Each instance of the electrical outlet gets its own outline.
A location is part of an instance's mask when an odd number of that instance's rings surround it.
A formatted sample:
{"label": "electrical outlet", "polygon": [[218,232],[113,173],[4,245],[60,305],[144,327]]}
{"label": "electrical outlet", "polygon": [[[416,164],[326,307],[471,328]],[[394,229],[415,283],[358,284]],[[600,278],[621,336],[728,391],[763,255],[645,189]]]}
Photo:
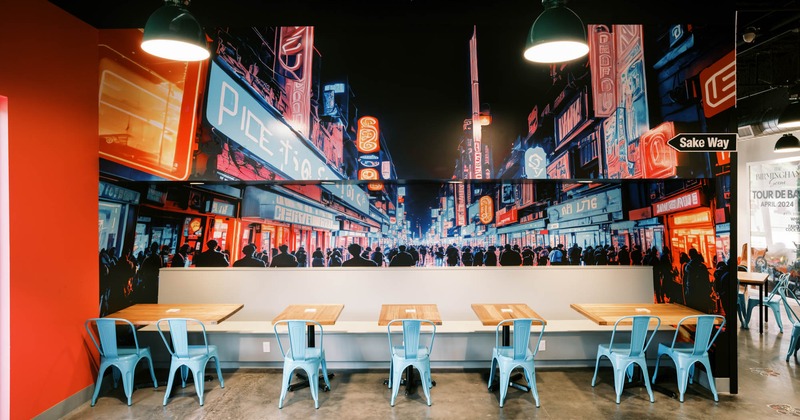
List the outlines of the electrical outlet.
{"label": "electrical outlet", "polygon": [[545,351],[546,349],[546,340],[541,340],[539,343],[538,351]]}
{"label": "electrical outlet", "polygon": [[262,342],[263,350],[263,352],[267,353],[270,352],[270,342]]}

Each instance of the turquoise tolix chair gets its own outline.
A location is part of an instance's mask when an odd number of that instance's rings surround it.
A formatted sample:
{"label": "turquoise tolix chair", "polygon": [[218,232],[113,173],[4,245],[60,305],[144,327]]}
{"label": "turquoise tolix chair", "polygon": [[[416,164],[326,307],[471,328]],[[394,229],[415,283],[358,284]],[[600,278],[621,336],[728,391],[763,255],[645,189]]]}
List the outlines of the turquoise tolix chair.
{"label": "turquoise tolix chair", "polygon": [[[632,368],[637,364],[643,372],[644,381],[651,403],[655,401],[649,380],[645,353],[661,323],[660,318],[653,316],[640,316],[626,316],[618,319],[614,327],[609,345],[599,344],[594,375],[592,381],[592,386],[595,386],[600,359],[604,356],[609,359],[614,370],[614,378],[616,397],[616,403],[619,404],[625,380],[626,372],[630,381],[633,372]],[[632,319],[631,339],[629,343],[614,343],[619,323]],[[652,332],[648,334],[649,324],[655,320],[656,325]]]}
{"label": "turquoise tolix chair", "polygon": [[[436,326],[432,321],[412,319],[394,319],[387,324],[387,332],[391,355],[390,373],[388,386],[392,391],[390,405],[394,407],[400,386],[403,371],[410,367],[416,368],[419,372],[422,386],[427,400],[427,405],[431,406],[430,390],[433,386],[430,369],[430,355],[432,350],[436,332]],[[433,327],[429,342],[427,346],[420,342],[422,323]],[[393,341],[392,326],[402,324],[402,342],[396,345]],[[407,382],[413,379],[407,376]]]}
{"label": "turquoise tolix chair", "polygon": [[[318,372],[321,368],[327,391],[330,387],[323,346],[324,332],[321,324],[311,320],[282,320],[275,322],[273,327],[274,333],[284,360],[283,373],[279,403],[278,407],[281,408],[290,386],[295,369],[303,369],[306,373],[314,402],[315,408],[319,408],[318,392],[319,382]],[[309,324],[313,325],[319,331],[319,339],[314,338],[315,346],[310,348],[307,344],[308,340],[306,334]],[[277,328],[284,325],[288,328],[288,351],[283,345]]]}
{"label": "turquoise tolix chair", "polygon": [[[123,387],[127,400],[127,404],[131,406],[131,398],[133,390],[133,381],[135,369],[141,359],[147,359],[152,380],[157,389],[157,381],[154,373],[151,353],[149,347],[139,348],[135,327],[130,321],[118,318],[90,318],[85,323],[85,327],[92,341],[100,354],[100,362],[95,389],[91,402],[91,406],[95,406],[101,386],[105,371],[110,367],[117,368],[112,373],[115,389],[118,384],[118,376],[122,377]],[[134,348],[119,347],[117,340],[117,323],[129,326],[134,338]],[[98,337],[94,336],[96,331]]]}
{"label": "turquoise tolix chair", "polygon": [[[503,407],[509,385],[511,373],[514,369],[519,367],[523,368],[525,378],[533,396],[536,407],[541,406],[535,380],[535,360],[545,327],[544,320],[533,318],[506,319],[496,326],[496,342],[493,351],[492,361],[488,386],[491,390],[496,368],[499,369],[500,402],[498,406]],[[513,323],[513,346],[502,346],[500,341],[501,331],[504,325],[508,326]],[[530,350],[531,324],[541,325],[534,349]]]}
{"label": "turquoise tolix chair", "polygon": [[793,354],[796,362],[798,362],[798,358],[797,354],[800,349],[800,316],[796,313],[794,311],[789,304],[788,298],[791,297],[800,307],[800,301],[795,294],[789,287],[789,274],[783,274],[786,278],[782,285],[778,285],[778,292],[784,305],[787,315],[792,326],[791,338],[786,357],[787,363]]}
{"label": "turquoise tolix chair", "polygon": [[[208,344],[207,336],[204,324],[199,320],[188,318],[164,318],[157,321],[156,325],[160,335],[171,356],[170,369],[166,392],[163,401],[163,405],[167,405],[176,372],[180,367],[181,381],[182,387],[185,388],[189,370],[191,370],[200,405],[204,405],[204,390],[205,368],[210,359],[214,359],[220,387],[224,389],[224,383],[221,372],[217,346]],[[189,326],[193,324],[200,325],[203,341],[202,345],[189,345]],[[166,338],[162,327],[164,323],[168,323],[171,342]]]}
{"label": "turquoise tolix chair", "polygon": [[[780,311],[780,307],[782,303],[781,295],[777,291],[781,289],[786,290],[789,282],[789,276],[784,274],[780,276],[776,285],[764,301],[764,305],[771,309],[773,312],[776,323],[778,325],[780,333],[783,333],[783,325]],[[759,306],[760,302],[758,297],[749,297],[748,300],[746,322],[749,324],[754,307]]]}
{"label": "turquoise tolix chair", "polygon": [[[652,381],[655,384],[661,358],[664,355],[670,356],[676,367],[680,402],[684,402],[684,395],[689,383],[693,382],[695,371],[695,363],[701,363],[704,367],[707,374],[710,389],[715,401],[719,401],[710,364],[708,352],[725,325],[725,318],[720,315],[695,315],[685,317],[679,321],[671,345],[660,343],[658,347],[658,356]],[[680,333],[681,325],[687,322],[687,320],[696,320],[696,327],[694,339],[694,343],[680,343],[676,341]],[[712,332],[717,321],[721,321],[720,325],[712,336]]]}

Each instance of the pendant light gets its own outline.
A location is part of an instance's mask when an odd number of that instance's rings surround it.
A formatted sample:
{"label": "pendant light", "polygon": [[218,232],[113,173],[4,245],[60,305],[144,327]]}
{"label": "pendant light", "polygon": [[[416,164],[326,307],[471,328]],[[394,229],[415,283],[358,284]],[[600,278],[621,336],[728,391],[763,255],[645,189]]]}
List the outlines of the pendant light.
{"label": "pendant light", "polygon": [[785,134],[780,138],[779,138],[774,147],[774,153],[796,153],[800,152],[800,139],[791,134]]}
{"label": "pendant light", "polygon": [[570,9],[565,6],[565,0],[542,0],[544,10],[535,21],[530,30],[527,41],[524,56],[527,60],[540,63],[555,63],[573,60],[588,54],[589,49],[586,39],[586,27],[578,16]]}
{"label": "pendant light", "polygon": [[185,2],[185,6],[181,0],[166,0],[164,5],[152,14],[145,25],[143,39],[141,46],[143,50],[158,57],[179,61],[199,61],[207,59],[210,55],[206,41],[206,36],[199,22],[191,15],[186,7],[189,2]]}
{"label": "pendant light", "polygon": [[777,126],[782,129],[789,129],[796,128],[800,127],[800,102],[795,101],[790,102],[789,104],[780,115]]}

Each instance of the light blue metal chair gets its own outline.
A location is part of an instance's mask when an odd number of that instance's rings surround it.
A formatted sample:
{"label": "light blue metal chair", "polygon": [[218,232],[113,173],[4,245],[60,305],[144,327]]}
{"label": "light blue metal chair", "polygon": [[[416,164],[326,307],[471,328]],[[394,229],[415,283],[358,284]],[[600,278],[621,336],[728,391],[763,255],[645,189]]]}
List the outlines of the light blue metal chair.
{"label": "light blue metal chair", "polygon": [[[595,386],[600,359],[604,356],[609,359],[614,370],[614,375],[616,398],[616,403],[619,404],[625,380],[626,372],[630,382],[632,377],[633,368],[636,364],[641,368],[645,385],[651,402],[654,402],[654,397],[650,386],[645,353],[661,323],[660,318],[653,316],[623,316],[615,323],[609,345],[599,344],[594,375],[592,381],[592,386]],[[629,343],[615,343],[614,339],[620,324],[628,321],[632,319],[631,339]],[[648,335],[649,323],[656,322],[655,328]]]}
{"label": "light blue metal chair", "polygon": [[[677,372],[677,380],[679,392],[679,401],[684,403],[684,395],[688,384],[693,382],[695,371],[695,363],[701,363],[704,367],[707,374],[709,386],[715,401],[719,401],[709,360],[708,352],[725,325],[725,318],[720,315],[695,315],[684,317],[677,325],[671,345],[660,343],[658,347],[658,356],[652,380],[655,384],[661,357],[665,355],[669,356],[675,364]],[[688,320],[696,321],[694,343],[676,342],[682,326]],[[712,334],[717,321],[721,321],[716,333]]]}
{"label": "light blue metal chair", "polygon": [[[330,390],[330,385],[327,372],[325,356],[323,345],[324,333],[320,323],[310,320],[282,320],[275,323],[273,328],[284,362],[281,393],[279,403],[279,409],[281,408],[290,386],[295,369],[303,369],[306,373],[314,402],[315,408],[319,408],[318,392],[319,382],[318,374],[321,368],[326,388]],[[277,328],[284,325],[288,328],[288,351],[284,346]],[[318,334],[319,339],[314,338],[314,347],[308,346],[307,330],[310,334]],[[318,332],[307,329],[308,325],[313,325]]]}
{"label": "light blue metal chair", "polygon": [[[780,311],[780,307],[782,303],[781,297],[777,292],[781,287],[786,288],[788,285],[788,276],[782,275],[779,279],[777,283],[773,289],[764,300],[764,305],[771,309],[774,315],[775,321],[779,328],[780,333],[783,333],[783,325]],[[750,296],[748,300],[746,320],[748,324],[751,318],[752,310],[760,304],[758,296],[754,297]]]}
{"label": "light blue metal chair", "polygon": [[[387,324],[387,332],[391,355],[390,373],[388,386],[392,391],[390,405],[394,407],[400,386],[403,371],[410,367],[416,368],[419,372],[422,387],[427,400],[427,406],[431,405],[430,391],[432,384],[430,369],[430,355],[433,347],[436,331],[436,326],[432,321],[412,319],[394,319]],[[420,341],[422,324],[430,325],[432,329],[427,347]],[[400,334],[393,334],[399,338],[393,341],[392,326],[402,324],[402,342],[398,343]],[[407,376],[407,382],[413,379]]]}
{"label": "light blue metal chair", "polygon": [[[746,305],[745,298],[745,294],[741,287],[741,286],[737,277],[737,315],[742,329],[749,329],[749,319],[745,315]],[[741,265],[737,267],[737,272],[746,272],[747,268]]]}
{"label": "light blue metal chair", "polygon": [[[85,327],[92,341],[100,354],[100,364],[94,393],[92,397],[91,406],[95,406],[101,386],[105,371],[110,367],[114,367],[118,370],[112,370],[115,389],[118,384],[118,376],[122,377],[124,391],[127,398],[127,404],[131,406],[131,398],[133,390],[133,381],[135,369],[141,359],[147,359],[152,380],[157,389],[157,381],[154,373],[151,353],[148,347],[139,348],[135,327],[129,320],[116,318],[90,318],[85,323]],[[118,347],[117,336],[117,324],[125,324],[129,326],[134,339],[134,348]]]}
{"label": "light blue metal chair", "polygon": [[[535,360],[545,327],[544,320],[534,318],[506,319],[496,326],[496,342],[493,351],[492,361],[488,386],[491,389],[495,373],[495,369],[499,368],[500,380],[499,378],[500,396],[499,406],[503,407],[509,384],[512,371],[519,366],[523,368],[525,378],[532,393],[536,407],[541,406],[535,380]],[[513,322],[513,346],[501,346],[501,330],[504,325],[509,327]],[[533,351],[529,348],[532,322],[541,325]]]}
{"label": "light blue metal chair", "polygon": [[800,307],[800,301],[789,286],[789,274],[784,274],[786,280],[783,284],[778,286],[778,292],[784,305],[787,315],[792,326],[792,333],[786,357],[787,363],[793,354],[796,362],[799,360],[797,354],[800,349],[800,317],[791,307],[788,300],[790,296]]}
{"label": "light blue metal chair", "polygon": [[[162,405],[166,405],[170,395],[176,371],[180,368],[181,380],[181,386],[185,388],[189,370],[191,370],[200,405],[204,405],[204,390],[205,368],[210,359],[214,359],[220,387],[224,389],[224,383],[221,372],[217,346],[208,344],[205,326],[201,321],[189,318],[163,318],[156,322],[157,329],[171,356],[170,368],[166,392]],[[189,345],[189,328],[193,325],[198,325],[202,334],[202,345]],[[163,325],[168,324],[171,341],[166,338]]]}

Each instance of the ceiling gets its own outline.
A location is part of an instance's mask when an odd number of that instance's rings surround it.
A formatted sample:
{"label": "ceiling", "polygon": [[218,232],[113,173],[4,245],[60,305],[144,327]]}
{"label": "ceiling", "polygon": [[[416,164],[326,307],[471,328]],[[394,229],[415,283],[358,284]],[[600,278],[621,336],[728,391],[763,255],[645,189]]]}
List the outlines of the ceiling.
{"label": "ceiling", "polygon": [[[774,120],[787,103],[791,92],[800,93],[800,0],[703,0],[699,9],[697,0],[673,0],[666,3],[636,0],[568,0],[566,4],[588,23],[717,23],[735,20],[737,28],[737,85],[740,126]],[[524,33],[543,7],[538,0],[405,0],[355,1],[305,0],[285,1],[263,0],[193,0],[188,8],[207,27],[291,25],[362,25],[367,28],[371,25],[393,24],[424,25],[486,24],[516,27]],[[98,29],[129,28],[142,28],[150,14],[162,4],[163,0],[50,0],[55,4]],[[750,43],[742,41],[742,34],[750,27],[755,28],[756,38]]]}

